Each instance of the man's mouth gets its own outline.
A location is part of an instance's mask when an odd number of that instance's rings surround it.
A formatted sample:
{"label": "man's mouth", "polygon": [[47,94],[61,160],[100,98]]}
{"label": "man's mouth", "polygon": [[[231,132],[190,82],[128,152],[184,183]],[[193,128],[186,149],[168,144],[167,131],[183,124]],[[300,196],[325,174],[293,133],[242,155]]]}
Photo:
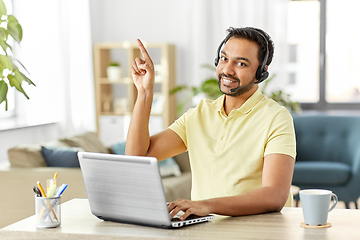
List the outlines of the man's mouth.
{"label": "man's mouth", "polygon": [[237,82],[237,81],[224,78],[222,78],[224,83],[227,84],[229,84]]}
{"label": "man's mouth", "polygon": [[236,78],[227,76],[224,74],[220,74],[219,79],[222,80],[223,85],[227,87],[233,88],[234,87],[238,87],[238,86],[240,82],[240,80]]}

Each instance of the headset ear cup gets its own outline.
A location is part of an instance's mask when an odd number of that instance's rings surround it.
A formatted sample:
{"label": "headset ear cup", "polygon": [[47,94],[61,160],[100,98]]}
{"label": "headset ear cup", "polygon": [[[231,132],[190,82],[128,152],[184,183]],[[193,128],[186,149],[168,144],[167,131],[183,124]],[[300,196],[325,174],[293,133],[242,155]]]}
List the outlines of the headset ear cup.
{"label": "headset ear cup", "polygon": [[214,63],[215,67],[217,67],[219,62],[219,57],[217,57],[216,59],[215,57]]}
{"label": "headset ear cup", "polygon": [[261,66],[259,66],[256,72],[255,76],[256,80],[260,81],[262,74],[263,70],[262,72]]}
{"label": "headset ear cup", "polygon": [[261,77],[261,81],[263,81],[267,79],[269,75],[269,73],[266,69],[262,74]]}
{"label": "headset ear cup", "polygon": [[269,75],[269,73],[264,67],[263,70],[261,66],[259,66],[256,72],[256,76],[255,76],[258,81],[257,83],[259,83],[267,79]]}

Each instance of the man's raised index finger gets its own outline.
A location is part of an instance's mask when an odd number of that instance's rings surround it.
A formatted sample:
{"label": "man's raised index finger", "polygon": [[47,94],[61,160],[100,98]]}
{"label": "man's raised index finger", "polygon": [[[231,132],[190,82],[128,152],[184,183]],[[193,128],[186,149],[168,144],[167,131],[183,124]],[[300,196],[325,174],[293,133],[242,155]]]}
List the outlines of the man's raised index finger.
{"label": "man's raised index finger", "polygon": [[137,43],[141,52],[144,57],[145,60],[150,60],[152,63],[152,61],[146,49],[140,39],[137,39]]}

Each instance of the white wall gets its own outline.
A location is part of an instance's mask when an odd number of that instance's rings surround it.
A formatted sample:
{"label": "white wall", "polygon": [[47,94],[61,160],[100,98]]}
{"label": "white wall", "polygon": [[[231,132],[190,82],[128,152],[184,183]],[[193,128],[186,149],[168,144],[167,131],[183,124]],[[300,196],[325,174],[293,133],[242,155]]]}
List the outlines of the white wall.
{"label": "white wall", "polygon": [[[136,1],[120,0],[90,0],[90,6],[93,44],[100,42],[117,42],[128,41],[135,42],[137,38],[148,42],[155,43],[162,42],[176,44],[177,64],[177,84],[185,84],[196,85],[195,81],[194,72],[198,72],[201,66],[194,66],[194,59],[197,53],[192,33],[201,20],[197,19],[198,24],[193,20],[197,1],[189,0],[174,1],[162,0],[140,0]],[[206,53],[207,57],[201,63],[213,63],[216,53],[217,45],[225,35],[225,29],[218,35],[218,39],[209,39],[210,42],[214,42],[212,52]],[[199,82],[204,80],[203,77]]]}
{"label": "white wall", "polygon": [[[252,26],[262,28],[271,35],[276,45],[276,57],[271,66],[270,73],[276,73],[279,82],[283,72],[283,60],[287,55],[283,48],[286,44],[286,37],[283,30],[286,26],[286,16],[287,4],[282,0],[231,0],[182,0],[178,1],[172,0],[138,0],[134,1],[124,0],[89,0],[91,20],[93,44],[100,42],[114,42],[129,41],[134,42],[138,38],[148,42],[165,42],[175,44],[177,51],[177,83],[197,86],[204,80],[215,73],[201,68],[200,64],[213,64],[215,58],[218,45],[226,35],[226,28],[232,27]],[[260,10],[257,6],[263,6]]]}

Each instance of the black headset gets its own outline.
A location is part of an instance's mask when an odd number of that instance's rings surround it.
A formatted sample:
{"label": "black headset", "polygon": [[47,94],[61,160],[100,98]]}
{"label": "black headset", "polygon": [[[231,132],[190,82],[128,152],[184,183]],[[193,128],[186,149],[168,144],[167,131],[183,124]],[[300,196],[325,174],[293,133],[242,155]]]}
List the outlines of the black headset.
{"label": "black headset", "polygon": [[[269,74],[265,67],[269,56],[268,42],[264,35],[260,32],[257,30],[253,28],[247,28],[256,32],[257,33],[264,39],[266,47],[266,53],[264,59],[262,63],[258,68],[256,72],[255,77],[257,81],[257,82],[254,83],[256,84],[260,83],[268,78]],[[220,53],[222,46],[233,36],[229,34],[226,37],[220,44],[217,50],[217,56],[215,59],[214,63],[216,67],[218,66],[220,59]]]}

